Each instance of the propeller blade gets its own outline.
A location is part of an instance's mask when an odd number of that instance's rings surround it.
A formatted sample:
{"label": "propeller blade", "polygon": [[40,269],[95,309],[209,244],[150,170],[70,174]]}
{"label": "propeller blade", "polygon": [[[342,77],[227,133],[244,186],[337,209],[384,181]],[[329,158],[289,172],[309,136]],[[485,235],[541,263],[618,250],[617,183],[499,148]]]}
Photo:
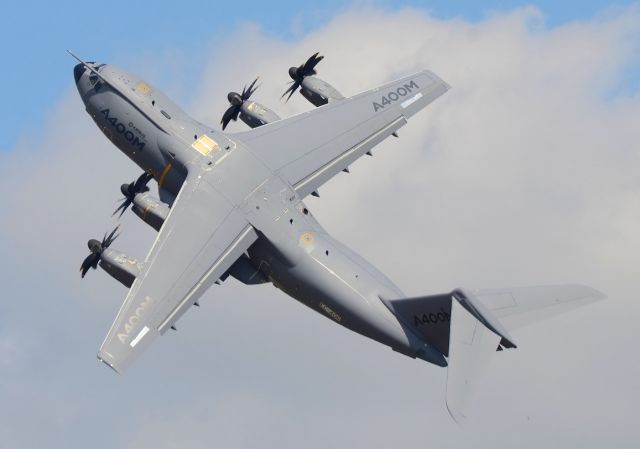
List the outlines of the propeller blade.
{"label": "propeller blade", "polygon": [[222,130],[224,130],[232,120],[236,122],[241,111],[242,104],[254,93],[258,86],[254,86],[258,80],[257,77],[248,87],[245,85],[241,94],[234,92],[230,92],[227,97],[231,105],[225,112],[220,122],[222,126]]}
{"label": "propeller blade", "polygon": [[140,193],[144,191],[148,191],[147,183],[153,178],[153,176],[147,172],[143,172],[138,178],[133,185],[133,189],[134,193]]}
{"label": "propeller blade", "polygon": [[117,208],[112,215],[113,216],[120,212],[119,218],[123,215],[126,210],[131,204],[136,194],[148,191],[147,184],[154,176],[147,172],[143,172],[135,181],[129,184],[123,184],[121,187],[121,191],[124,196],[122,203]]}
{"label": "propeller blade", "polygon": [[104,238],[102,242],[102,248],[104,249],[108,248],[119,235],[120,234],[116,234],[119,228],[119,224],[109,235],[109,236]]}
{"label": "propeller blade", "polygon": [[249,86],[245,93],[244,89],[241,97],[243,101],[249,99],[253,93],[257,90],[257,87],[253,88],[258,80],[258,76]]}
{"label": "propeller blade", "polygon": [[120,215],[117,217],[119,218],[122,216],[131,203],[132,201],[127,198],[123,198],[122,202],[118,207],[113,213],[112,216],[116,215],[120,210]]}
{"label": "propeller blade", "polygon": [[318,56],[318,52],[309,57],[305,63],[296,68],[292,66],[289,70],[289,76],[293,79],[293,83],[284,93],[281,98],[284,98],[288,93],[289,95],[285,101],[288,101],[291,97],[296,89],[301,85],[305,77],[316,74],[315,67],[324,57],[322,56]]}
{"label": "propeller blade", "polygon": [[80,267],[81,277],[84,278],[84,277],[90,268],[95,268],[96,267],[99,260],[99,255],[94,253],[91,253],[84,259]]}
{"label": "propeller blade", "polygon": [[240,111],[240,107],[239,106],[235,106],[231,105],[225,112],[221,121],[222,126],[222,130],[224,130],[231,120],[236,121],[238,117]]}
{"label": "propeller blade", "polygon": [[289,102],[288,101],[296,90],[301,84],[300,82],[296,80],[289,87],[284,93],[281,97],[282,98],[288,94],[290,95],[286,98],[285,102]]}
{"label": "propeller blade", "polygon": [[315,67],[325,56],[318,56],[318,51],[306,61],[302,67],[301,71],[303,72],[303,76],[316,75]]}
{"label": "propeller blade", "polygon": [[116,226],[107,236],[106,232],[101,242],[94,239],[89,240],[87,244],[91,252],[83,261],[80,268],[81,276],[83,279],[90,268],[96,269],[101,259],[101,256],[104,250],[109,247],[118,236],[117,232],[120,226]]}

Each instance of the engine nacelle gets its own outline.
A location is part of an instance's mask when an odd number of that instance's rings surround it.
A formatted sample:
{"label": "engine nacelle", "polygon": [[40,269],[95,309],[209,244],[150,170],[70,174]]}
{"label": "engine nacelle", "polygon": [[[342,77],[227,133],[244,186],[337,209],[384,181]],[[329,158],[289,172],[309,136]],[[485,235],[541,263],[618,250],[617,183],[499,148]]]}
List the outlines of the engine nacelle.
{"label": "engine nacelle", "polygon": [[280,118],[276,113],[257,102],[253,101],[244,101],[240,110],[240,119],[249,126],[253,128],[269,123],[280,120]]}
{"label": "engine nacelle", "polygon": [[346,98],[341,94],[332,86],[328,83],[318,78],[311,76],[307,76],[302,80],[300,93],[308,100],[317,107],[327,104],[330,100],[341,100]]}
{"label": "engine nacelle", "polygon": [[143,192],[135,195],[132,208],[133,212],[145,222],[158,231],[159,231],[163,223],[166,219],[170,210],[169,206],[153,196],[148,192]]}
{"label": "engine nacelle", "polygon": [[107,248],[101,253],[99,265],[111,276],[127,287],[131,287],[131,286],[135,279],[141,272],[143,264],[121,252]]}

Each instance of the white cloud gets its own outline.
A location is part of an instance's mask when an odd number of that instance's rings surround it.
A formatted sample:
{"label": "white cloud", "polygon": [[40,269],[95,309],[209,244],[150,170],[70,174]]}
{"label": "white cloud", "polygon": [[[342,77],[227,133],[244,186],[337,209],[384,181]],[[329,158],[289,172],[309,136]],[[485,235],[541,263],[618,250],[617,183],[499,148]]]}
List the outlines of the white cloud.
{"label": "white cloud", "polygon": [[[321,190],[322,199],[307,202],[331,232],[376,264],[411,295],[443,291],[459,285],[474,287],[563,282],[585,282],[610,294],[610,300],[516,333],[519,349],[497,356],[485,388],[479,393],[474,420],[463,431],[451,423],[444,409],[444,371],[403,357],[339,328],[268,287],[246,287],[231,283],[207,294],[202,310],[185,316],[176,335],[162,339],[126,377],[117,377],[90,361],[125,291],[98,271],[81,283],[76,270],[86,251],[84,241],[111,228],[109,217],[121,183],[134,178],[139,171],[105,141],[85,113],[74,91],[54,110],[47,127],[8,154],[1,154],[1,186],[6,193],[0,246],[16,260],[2,264],[11,298],[3,307],[3,317],[16,335],[29,334],[35,348],[23,362],[30,372],[10,379],[21,387],[0,402],[23,405],[14,414],[0,413],[2,442],[18,442],[29,416],[42,424],[42,431],[11,447],[68,447],[67,441],[49,438],[52,432],[77,433],[75,440],[107,434],[96,447],[268,447],[389,446],[488,447],[632,447],[640,437],[635,421],[640,364],[635,357],[639,308],[636,298],[640,212],[640,95],[617,88],[628,67],[639,64],[640,9],[632,7],[548,30],[540,12],[532,7],[496,14],[480,22],[435,19],[415,8],[394,12],[368,8],[348,11],[296,42],[281,42],[249,24],[211,51],[200,83],[193,88],[190,112],[209,123],[217,123],[226,107],[225,95],[260,75],[263,84],[254,97],[283,116],[311,108],[297,93],[287,105],[277,101],[287,84],[286,69],[319,50],[326,55],[318,74],[349,95],[418,69],[431,68],[454,88],[403,128],[398,139],[389,139],[370,157],[353,165],[351,175],[340,175]],[[143,257],[154,234],[129,213],[117,246]],[[40,407],[25,387],[49,397],[56,408]],[[151,71],[177,57],[168,51]],[[50,424],[45,417],[57,410],[64,418]]]}
{"label": "white cloud", "polygon": [[12,368],[19,363],[20,358],[24,356],[25,348],[10,335],[0,335],[0,366],[4,371]]}

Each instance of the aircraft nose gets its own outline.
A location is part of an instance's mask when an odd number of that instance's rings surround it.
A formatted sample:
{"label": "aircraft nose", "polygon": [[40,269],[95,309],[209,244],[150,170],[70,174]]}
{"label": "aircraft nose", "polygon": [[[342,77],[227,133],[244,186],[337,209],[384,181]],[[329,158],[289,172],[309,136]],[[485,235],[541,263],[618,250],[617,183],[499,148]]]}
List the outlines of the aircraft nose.
{"label": "aircraft nose", "polygon": [[74,68],[74,77],[76,84],[77,84],[80,78],[85,71],[85,68],[83,64],[77,64]]}

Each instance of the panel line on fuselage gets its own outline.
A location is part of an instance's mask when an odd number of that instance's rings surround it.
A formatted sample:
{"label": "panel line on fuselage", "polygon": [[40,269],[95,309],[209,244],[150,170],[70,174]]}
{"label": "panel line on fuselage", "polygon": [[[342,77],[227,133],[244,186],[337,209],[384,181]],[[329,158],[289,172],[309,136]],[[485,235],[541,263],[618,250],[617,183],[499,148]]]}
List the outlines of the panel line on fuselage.
{"label": "panel line on fuselage", "polygon": [[310,254],[311,259],[316,262],[324,268],[332,275],[337,279],[344,284],[350,289],[367,302],[367,304],[371,304],[369,300],[359,291],[348,282],[337,274],[337,273],[326,265],[322,263],[319,259]]}

